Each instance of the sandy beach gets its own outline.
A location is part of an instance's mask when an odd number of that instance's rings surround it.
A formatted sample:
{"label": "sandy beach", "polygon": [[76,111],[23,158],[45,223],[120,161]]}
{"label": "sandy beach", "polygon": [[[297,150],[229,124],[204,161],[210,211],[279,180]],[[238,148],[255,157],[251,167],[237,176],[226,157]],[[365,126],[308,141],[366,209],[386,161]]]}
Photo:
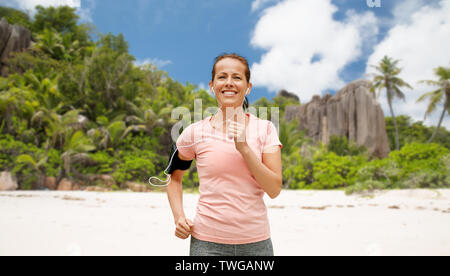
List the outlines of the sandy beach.
{"label": "sandy beach", "polygon": [[[284,191],[275,200],[265,197],[270,223],[275,255],[450,255],[450,190],[400,190],[376,192],[372,196],[346,195],[341,191]],[[189,240],[180,240],[174,236],[174,224],[166,193],[161,192],[141,193],[116,192],[112,193],[82,192],[61,192],[18,191],[14,192],[0,192],[0,255],[145,255],[149,256],[162,255],[178,255],[185,256],[189,254]],[[198,194],[184,193],[185,214],[190,218],[194,217]]]}

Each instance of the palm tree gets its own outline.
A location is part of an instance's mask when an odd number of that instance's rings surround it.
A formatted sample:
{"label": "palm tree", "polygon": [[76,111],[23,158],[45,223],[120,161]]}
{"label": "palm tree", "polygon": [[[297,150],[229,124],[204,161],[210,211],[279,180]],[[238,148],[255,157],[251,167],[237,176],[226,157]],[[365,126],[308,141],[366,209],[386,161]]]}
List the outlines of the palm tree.
{"label": "palm tree", "polygon": [[[25,154],[19,155],[16,160],[17,165],[18,164],[24,164],[25,166],[29,166],[37,175],[37,180],[36,187],[34,188],[40,189],[44,187],[45,177],[45,170],[44,166],[48,159],[48,154],[47,156],[48,149],[48,147],[45,153],[39,155],[37,159],[34,159],[31,155]],[[35,161],[38,160],[40,161]]]}
{"label": "palm tree", "polygon": [[[137,112],[138,116],[132,115],[125,118],[126,123],[133,124],[127,128],[127,133],[131,131],[145,131],[146,135],[150,135],[155,127],[164,127],[165,123],[164,119],[159,116],[150,108],[144,112]],[[161,111],[165,111],[165,109]],[[160,115],[162,114],[160,111]],[[163,113],[166,114],[168,113]]]}
{"label": "palm tree", "polygon": [[61,93],[59,89],[58,84],[59,75],[54,76],[53,78],[44,77],[43,76],[41,80],[37,75],[30,71],[24,73],[24,78],[26,82],[36,93],[36,97],[40,104],[42,107],[42,105],[48,109],[56,106],[63,101]]}
{"label": "palm tree", "polygon": [[67,135],[63,149],[64,151],[61,156],[63,163],[63,167],[61,171],[57,180],[58,184],[66,174],[71,179],[71,173],[73,169],[71,165],[75,163],[86,162],[93,163],[91,159],[87,153],[96,149],[92,142],[90,138],[86,137],[82,131],[75,131],[77,132],[72,131],[68,131]]}
{"label": "palm tree", "polygon": [[384,57],[377,66],[370,65],[373,67],[381,74],[374,74],[373,84],[370,90],[372,92],[378,91],[379,92],[377,96],[378,98],[383,88],[386,90],[387,99],[391,115],[393,119],[395,131],[396,150],[399,150],[399,137],[397,124],[395,116],[392,105],[392,102],[395,97],[405,100],[405,96],[399,87],[406,87],[412,89],[410,85],[398,77],[397,77],[401,71],[401,69],[397,67],[399,60],[393,60],[387,56]]}
{"label": "palm tree", "polygon": [[443,109],[437,126],[434,132],[430,138],[429,138],[428,142],[432,141],[436,135],[440,127],[446,112],[450,112],[450,68],[440,67],[434,69],[435,74],[439,79],[438,81],[430,80],[423,80],[418,83],[425,83],[429,85],[435,86],[439,86],[439,89],[423,94],[416,102],[423,102],[426,98],[430,98],[428,107],[425,114],[424,119],[425,121],[426,116],[430,114],[436,110],[438,104],[444,101]]}
{"label": "palm tree", "polygon": [[62,42],[62,38],[60,34],[55,31],[47,29],[45,29],[42,33],[38,35],[38,41],[36,45],[36,47],[53,58],[59,60],[63,60],[66,55],[66,51],[65,47]]}
{"label": "palm tree", "polygon": [[108,118],[104,116],[97,117],[98,128],[92,128],[87,132],[87,136],[93,140],[95,145],[96,145],[101,149],[118,148],[125,138],[132,130],[137,131],[142,131],[144,130],[142,126],[131,126],[127,128],[122,116],[118,116],[111,122],[109,122]]}
{"label": "palm tree", "polygon": [[83,121],[85,118],[79,114],[79,110],[71,110],[67,112],[62,116],[56,113],[55,110],[48,110],[46,111],[42,110],[34,115],[32,121],[33,122],[41,118],[47,123],[47,127],[45,129],[47,136],[52,138],[50,146],[58,148],[62,148],[68,138],[70,132],[75,129],[80,129],[81,125],[80,121]]}

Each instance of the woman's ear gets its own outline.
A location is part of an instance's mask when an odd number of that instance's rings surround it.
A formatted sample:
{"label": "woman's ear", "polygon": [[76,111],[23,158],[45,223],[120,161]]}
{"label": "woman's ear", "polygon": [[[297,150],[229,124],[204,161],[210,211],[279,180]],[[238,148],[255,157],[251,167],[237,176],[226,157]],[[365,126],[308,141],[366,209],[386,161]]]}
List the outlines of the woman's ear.
{"label": "woman's ear", "polygon": [[215,94],[213,83],[211,80],[209,83],[210,90],[213,95]]}
{"label": "woman's ear", "polygon": [[248,87],[246,91],[246,95],[250,94],[250,92],[252,89],[252,83],[250,83],[249,82]]}

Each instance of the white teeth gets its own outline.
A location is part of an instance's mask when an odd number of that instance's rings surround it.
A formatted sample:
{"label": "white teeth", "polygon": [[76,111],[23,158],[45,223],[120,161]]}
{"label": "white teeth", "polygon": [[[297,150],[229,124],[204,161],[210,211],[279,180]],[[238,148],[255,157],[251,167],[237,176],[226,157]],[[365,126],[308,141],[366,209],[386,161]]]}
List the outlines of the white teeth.
{"label": "white teeth", "polygon": [[229,96],[231,96],[238,94],[235,92],[226,91],[222,93]]}
{"label": "white teeth", "polygon": [[237,93],[233,92],[224,92],[225,95],[234,95]]}

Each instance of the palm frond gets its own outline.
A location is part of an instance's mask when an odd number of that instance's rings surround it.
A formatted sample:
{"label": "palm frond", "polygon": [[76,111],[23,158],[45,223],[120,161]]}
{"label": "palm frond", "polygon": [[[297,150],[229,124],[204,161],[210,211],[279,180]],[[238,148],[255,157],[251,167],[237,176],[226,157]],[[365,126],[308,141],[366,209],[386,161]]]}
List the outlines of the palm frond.
{"label": "palm frond", "polygon": [[421,102],[425,100],[426,98],[430,97],[434,94],[436,93],[440,93],[441,91],[441,89],[440,89],[433,91],[425,93],[426,94],[421,95],[417,101],[415,102]]}
{"label": "palm frond", "polygon": [[437,86],[441,83],[440,82],[431,80],[421,80],[419,81],[418,82],[418,83],[425,84],[432,86]]}
{"label": "palm frond", "polygon": [[426,114],[427,115],[428,115],[435,111],[437,107],[438,104],[442,101],[443,97],[444,96],[440,93],[433,93],[432,98],[431,96],[430,102],[427,109]]}
{"label": "palm frond", "polygon": [[37,171],[39,170],[36,162],[33,157],[27,154],[21,154],[23,155],[19,155],[16,159],[16,163],[22,164],[26,164],[30,165]]}
{"label": "palm frond", "polygon": [[393,77],[395,78],[392,78],[392,81],[396,86],[401,87],[406,87],[410,89],[412,89],[412,86],[403,80],[397,77]]}
{"label": "palm frond", "polygon": [[397,87],[395,86],[393,90],[395,91],[395,95],[394,93],[395,97],[396,97],[400,99],[405,100],[405,96],[403,92]]}

